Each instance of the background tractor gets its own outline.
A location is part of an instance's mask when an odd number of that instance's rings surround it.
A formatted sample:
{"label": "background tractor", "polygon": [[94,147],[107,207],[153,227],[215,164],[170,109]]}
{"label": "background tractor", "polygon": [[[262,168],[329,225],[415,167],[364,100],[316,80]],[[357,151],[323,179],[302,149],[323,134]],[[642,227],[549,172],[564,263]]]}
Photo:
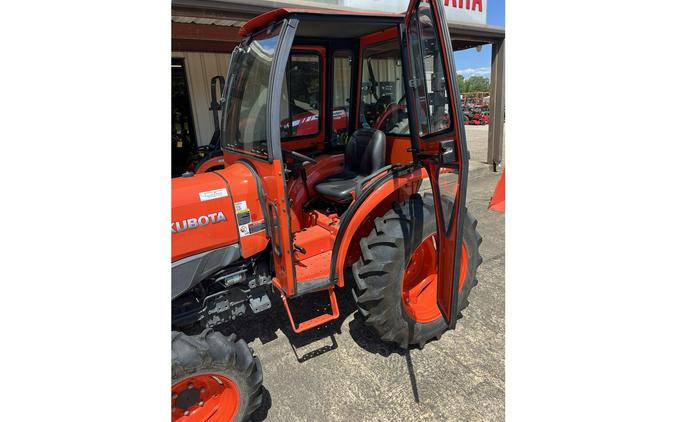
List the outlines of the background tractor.
{"label": "background tractor", "polygon": [[[341,315],[335,289],[350,287],[359,313],[378,338],[406,348],[439,338],[456,324],[460,311],[465,308],[481,261],[476,220],[466,210],[468,154],[450,41],[442,5],[436,1],[411,0],[406,14],[350,13],[321,10],[279,9],[256,17],[241,27],[242,42],[234,49],[225,85],[217,137],[222,168],[172,179],[172,420],[209,421],[245,420],[261,405],[262,366],[244,340],[212,329],[265,311],[278,302],[285,307],[292,331],[299,333],[325,324]],[[327,296],[326,312],[300,322],[291,310],[302,306],[304,295],[320,292]]]}

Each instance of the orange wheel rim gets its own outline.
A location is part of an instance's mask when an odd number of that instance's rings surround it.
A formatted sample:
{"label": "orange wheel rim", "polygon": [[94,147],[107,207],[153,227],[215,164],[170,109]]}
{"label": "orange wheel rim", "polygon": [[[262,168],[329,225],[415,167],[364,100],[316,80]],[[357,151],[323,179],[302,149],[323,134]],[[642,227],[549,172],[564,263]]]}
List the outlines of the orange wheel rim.
{"label": "orange wheel rim", "polygon": [[[442,316],[437,304],[437,247],[435,235],[431,235],[421,242],[412,254],[404,273],[402,287],[402,295],[403,307],[410,318],[419,323],[429,323]],[[468,269],[468,254],[466,246],[462,241],[460,264],[459,291],[463,288]]]}
{"label": "orange wheel rim", "polygon": [[216,422],[228,422],[233,420],[238,410],[240,397],[238,389],[235,383],[227,377],[215,374],[202,374],[188,378],[177,383],[172,386],[172,421],[191,422],[203,421]]}

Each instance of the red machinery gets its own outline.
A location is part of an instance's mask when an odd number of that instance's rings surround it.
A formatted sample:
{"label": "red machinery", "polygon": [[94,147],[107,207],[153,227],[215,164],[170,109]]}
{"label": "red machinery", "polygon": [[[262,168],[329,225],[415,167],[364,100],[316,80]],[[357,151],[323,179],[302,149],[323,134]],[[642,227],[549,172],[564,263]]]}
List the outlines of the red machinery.
{"label": "red machinery", "polygon": [[[406,14],[354,13],[299,9],[280,9],[258,16],[241,27],[242,42],[233,52],[225,87],[220,141],[222,169],[172,179],[172,421],[245,421],[262,403],[262,366],[245,341],[213,331],[214,327],[263,312],[277,304],[285,307],[292,331],[303,332],[341,317],[335,289],[351,288],[355,307],[376,336],[405,348],[425,345],[454,327],[476,281],[476,272],[481,260],[476,220],[467,212],[468,154],[449,35],[441,1],[411,0]],[[328,297],[324,312],[299,322],[297,311],[312,292]],[[334,86],[341,82],[348,99],[344,108],[336,109]],[[343,69],[327,67],[343,56],[354,60],[342,61]]]}

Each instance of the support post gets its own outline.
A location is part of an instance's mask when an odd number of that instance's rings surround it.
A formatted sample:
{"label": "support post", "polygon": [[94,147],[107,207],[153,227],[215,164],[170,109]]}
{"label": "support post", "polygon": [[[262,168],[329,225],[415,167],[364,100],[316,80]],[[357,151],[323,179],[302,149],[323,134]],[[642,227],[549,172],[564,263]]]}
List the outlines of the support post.
{"label": "support post", "polygon": [[494,172],[500,171],[502,166],[502,156],[504,136],[504,96],[505,92],[504,85],[504,40],[492,44],[491,80],[490,97],[490,121],[488,139],[488,149],[487,162],[491,165]]}

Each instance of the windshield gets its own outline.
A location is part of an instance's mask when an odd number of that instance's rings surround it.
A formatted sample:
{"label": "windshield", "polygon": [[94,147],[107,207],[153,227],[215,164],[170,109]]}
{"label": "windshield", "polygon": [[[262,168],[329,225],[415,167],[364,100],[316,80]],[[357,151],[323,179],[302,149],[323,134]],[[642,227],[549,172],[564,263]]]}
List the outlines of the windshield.
{"label": "windshield", "polygon": [[265,31],[253,37],[248,44],[243,43],[234,50],[227,84],[228,88],[227,101],[223,118],[223,148],[241,151],[267,159],[268,155],[266,130],[267,124],[267,99],[271,68],[275,49],[279,41],[280,23],[270,31]]}

